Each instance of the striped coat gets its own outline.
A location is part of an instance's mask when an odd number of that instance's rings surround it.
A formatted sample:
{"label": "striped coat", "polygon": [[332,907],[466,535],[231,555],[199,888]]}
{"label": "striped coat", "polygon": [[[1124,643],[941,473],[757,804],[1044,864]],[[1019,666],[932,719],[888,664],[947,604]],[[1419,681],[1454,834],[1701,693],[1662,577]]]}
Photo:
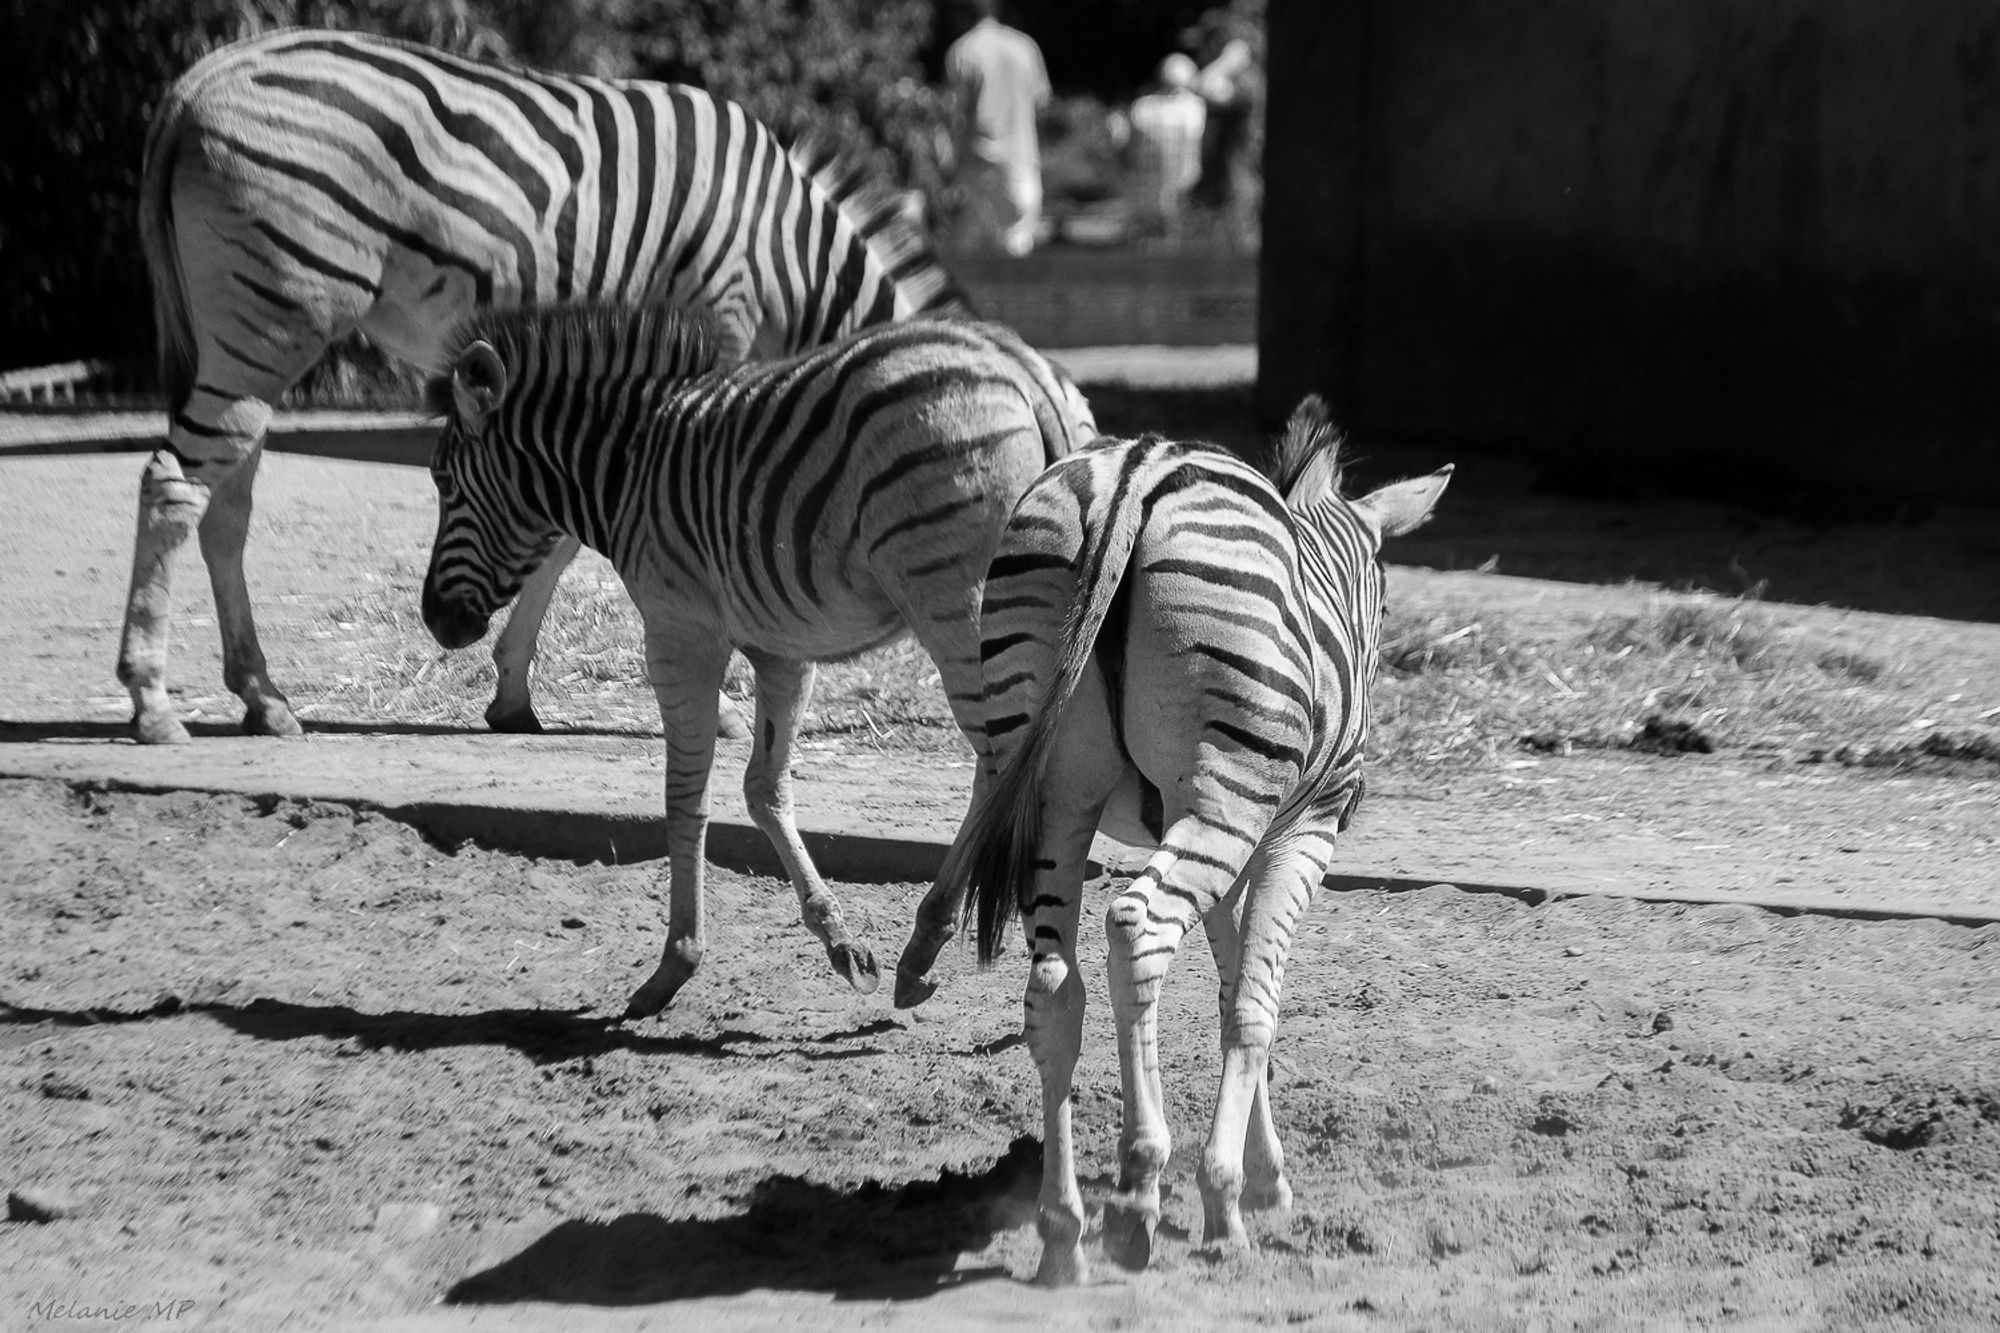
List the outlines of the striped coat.
{"label": "striped coat", "polygon": [[920,1002],[935,985],[927,975],[960,903],[978,917],[981,961],[994,959],[1006,921],[1018,912],[1029,934],[1026,1041],[1042,1076],[1045,1124],[1041,1280],[1058,1284],[1081,1280],[1083,1210],[1075,1179],[1070,1090],[1082,1035],[1083,984],[1075,963],[1085,860],[1097,830],[1156,850],[1106,912],[1124,1105],[1120,1194],[1106,1215],[1106,1245],[1122,1263],[1145,1266],[1159,1215],[1159,1175],[1170,1151],[1154,1031],[1158,989],[1185,934],[1204,926],[1220,972],[1224,1080],[1200,1176],[1209,1242],[1242,1244],[1241,1206],[1276,1206],[1289,1198],[1264,1080],[1291,933],[1361,795],[1361,765],[1382,605],[1381,542],[1424,521],[1443,489],[1450,469],[1351,501],[1340,495],[1337,438],[1315,399],[1296,413],[1271,478],[1219,450],[1156,439],[1106,443],[1054,465],[1019,502],[989,569],[981,622],[986,734],[998,772],[965,823],[898,966],[898,1003]]}
{"label": "striped coat", "polygon": [[629,1016],[655,1014],[692,975],[703,951],[701,851],[716,730],[716,695],[732,649],[741,649],[755,669],[758,721],[744,787],[748,809],[773,842],[834,969],[865,991],[877,984],[873,954],[850,935],[793,826],[789,790],[790,756],[816,661],[851,656],[912,632],[936,662],[953,712],[981,755],[978,599],[988,560],[1010,507],[1038,473],[1084,440],[1049,364],[1004,329],[962,322],[914,321],[871,330],[794,358],[725,370],[703,323],[649,307],[513,311],[476,317],[456,335],[454,369],[436,388],[447,423],[432,466],[441,499],[439,528],[424,589],[425,623],[446,647],[473,642],[547,547],[564,533],[601,550],[619,571],[645,622],[648,668],[667,736],[666,817],[672,884],[668,939],[660,966],[629,1002]]}
{"label": "striped coat", "polygon": [[[198,524],[216,598],[229,687],[246,702],[246,731],[295,735],[299,726],[264,662],[241,565],[254,476],[274,402],[339,338],[355,330],[410,365],[442,369],[448,331],[475,309],[572,300],[662,298],[711,313],[726,359],[789,354],[892,319],[965,310],[956,288],[887,190],[874,186],[823,143],[786,147],[739,106],[684,86],[555,75],[485,64],[365,34],[289,30],[238,43],[201,60],[169,92],[149,130],[140,204],[141,237],[150,270],[170,417],[167,440],[142,477],[139,530],[119,664],[142,742],[186,740],[165,690],[170,560]],[[575,545],[564,543],[529,590],[495,653],[501,676],[489,722],[505,730],[536,730],[527,677],[546,600]]]}

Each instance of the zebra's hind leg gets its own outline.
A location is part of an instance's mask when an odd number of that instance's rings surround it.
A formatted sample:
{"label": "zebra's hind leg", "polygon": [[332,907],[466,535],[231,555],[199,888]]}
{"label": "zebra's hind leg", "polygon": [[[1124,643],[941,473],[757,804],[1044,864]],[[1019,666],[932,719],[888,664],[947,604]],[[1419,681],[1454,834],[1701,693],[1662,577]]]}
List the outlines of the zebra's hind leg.
{"label": "zebra's hind leg", "polygon": [[[1294,930],[1331,856],[1332,835],[1310,831],[1288,833],[1280,843],[1259,849],[1238,913],[1233,983],[1225,991],[1222,1018],[1223,1076],[1197,1182],[1203,1196],[1205,1244],[1236,1249],[1249,1243],[1240,1208],[1288,1204],[1291,1192],[1282,1177],[1282,1155],[1269,1112],[1268,1069],[1270,1047],[1275,1037],[1285,964]],[[1246,1169],[1246,1148],[1256,1177]]]}
{"label": "zebra's hind leg", "polygon": [[1119,1193],[1105,1211],[1105,1250],[1122,1266],[1136,1270],[1148,1266],[1160,1214],[1159,1180],[1172,1152],[1157,1050],[1157,1002],[1161,985],[1184,935],[1225,896],[1250,848],[1217,820],[1185,815],[1168,826],[1160,846],[1131,884],[1115,898],[1106,914],[1111,999],[1119,1045],[1123,1110]]}
{"label": "zebra's hind leg", "polygon": [[[1241,1199],[1242,1207],[1255,1211],[1289,1209],[1293,1195],[1283,1175],[1283,1155],[1269,1107],[1267,1064],[1265,1077],[1259,1080],[1250,1115],[1244,1152],[1244,1182]],[[1242,904],[1240,897],[1233,903],[1226,903],[1203,919],[1218,973],[1221,1045],[1226,1049],[1241,954],[1239,916]]]}
{"label": "zebra's hind leg", "polygon": [[[565,534],[541,564],[527,577],[492,651],[497,676],[494,696],[484,712],[484,720],[496,733],[539,734],[545,729],[533,706],[531,672],[538,648],[539,636],[562,575],[578,554],[582,545],[575,537]],[[719,733],[726,738],[739,741],[749,735],[748,727],[732,701],[723,694],[719,698]]]}
{"label": "zebra's hind leg", "polygon": [[624,1017],[629,1020],[658,1014],[696,972],[705,951],[703,850],[710,809],[708,789],[715,748],[716,718],[714,701],[728,660],[728,648],[713,636],[693,636],[649,613],[646,626],[648,671],[660,708],[666,745],[665,824],[670,869],[668,934],[659,966],[628,1002]]}
{"label": "zebra's hind leg", "polygon": [[300,735],[303,731],[286,697],[273,682],[259,641],[244,573],[244,550],[253,507],[252,490],[263,452],[262,438],[243,460],[227,471],[211,493],[210,502],[199,526],[200,546],[209,572],[222,642],[225,684],[246,706],[241,728],[246,734],[288,737]]}
{"label": "zebra's hind leg", "polygon": [[1040,1076],[1044,1126],[1043,1169],[1036,1224],[1043,1245],[1035,1281],[1046,1286],[1070,1286],[1088,1280],[1088,1265],[1081,1245],[1087,1217],[1075,1173],[1075,1143],[1072,1117],[1074,1072],[1081,1050],[1086,994],[1076,955],[1085,856],[1095,824],[1094,812],[1044,805],[1045,822],[1032,895],[1022,923],[1032,957],[1024,1000],[1024,1039]]}
{"label": "zebra's hind leg", "polygon": [[[928,616],[908,607],[904,616],[938,668],[948,704],[959,728],[976,755],[972,790],[958,835],[961,839],[992,783],[995,760],[984,722],[985,696],[979,635],[979,580],[971,579],[951,595],[940,596]],[[960,928],[968,885],[936,882],[918,904],[910,936],[898,959],[894,996],[896,1008],[912,1008],[925,1002],[935,993],[938,983],[933,972],[937,958]]]}
{"label": "zebra's hind leg", "polygon": [[813,664],[751,652],[757,687],[757,727],[743,783],[747,811],[775,848],[798,895],[804,924],[824,944],[832,969],[863,994],[873,993],[880,984],[879,966],[871,950],[851,937],[835,894],[823,883],[805,848],[794,821],[790,769],[799,721],[810,695],[814,674]]}

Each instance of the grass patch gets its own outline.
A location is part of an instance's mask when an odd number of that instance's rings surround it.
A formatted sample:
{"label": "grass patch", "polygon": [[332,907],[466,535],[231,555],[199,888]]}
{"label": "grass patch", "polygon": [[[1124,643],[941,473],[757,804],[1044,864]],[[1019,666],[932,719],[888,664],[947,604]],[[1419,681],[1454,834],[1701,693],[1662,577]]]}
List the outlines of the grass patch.
{"label": "grass patch", "polygon": [[[1927,670],[1852,646],[1830,643],[1753,599],[1641,593],[1645,603],[1636,611],[1531,633],[1475,606],[1434,604],[1392,609],[1384,624],[1383,671],[1375,691],[1375,753],[1384,760],[1430,764],[1490,762],[1518,749],[1559,754],[1582,748],[1633,748],[1664,753],[1720,752],[1857,763],[1860,755],[1985,759],[1977,700],[1939,696]],[[1927,738],[1944,727],[1956,738],[1948,745]]]}
{"label": "grass patch", "polygon": [[[1400,596],[1385,621],[1371,750],[1376,762],[1422,766],[1485,765],[1532,752],[1633,748],[1664,753],[1713,752],[1870,766],[2000,764],[2000,732],[1990,725],[1997,700],[1946,694],[1932,670],[1850,642],[1832,642],[1755,599],[1635,592],[1631,612],[1526,626],[1463,600]],[[477,728],[493,688],[490,642],[452,654],[435,647],[417,609],[422,570],[402,567],[334,610],[319,637],[336,645],[341,666],[301,689],[313,716],[348,716]],[[536,682],[537,710],[550,725],[656,734],[659,718],[645,679],[638,616],[606,561],[587,552],[564,579],[543,632]],[[809,742],[918,753],[963,753],[933,664],[912,640],[824,667],[802,733]],[[751,672],[739,659],[725,686],[748,714],[751,708]]]}
{"label": "grass patch", "polygon": [[[314,637],[337,644],[340,664],[317,679],[302,680],[298,694],[316,701],[302,711],[307,718],[392,718],[405,723],[480,728],[496,682],[491,646],[507,619],[503,612],[480,645],[450,653],[438,647],[421,621],[422,568],[400,565],[364,591],[334,607]],[[565,574],[543,626],[534,677],[535,706],[545,725],[649,734],[660,731],[657,707],[646,679],[641,621],[616,574],[603,558],[585,551]],[[822,664],[802,734],[809,739],[847,738],[872,748],[920,753],[965,748],[950,714],[936,668],[912,639],[842,662]],[[748,718],[753,710],[753,673],[740,657],[733,661],[724,686]]]}

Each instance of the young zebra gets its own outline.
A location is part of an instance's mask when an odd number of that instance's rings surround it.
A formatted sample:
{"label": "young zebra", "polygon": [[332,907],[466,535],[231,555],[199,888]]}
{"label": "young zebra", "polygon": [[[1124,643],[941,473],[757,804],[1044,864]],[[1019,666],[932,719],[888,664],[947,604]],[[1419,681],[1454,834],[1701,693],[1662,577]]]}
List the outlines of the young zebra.
{"label": "young zebra", "polygon": [[[1135,1269],[1149,1260],[1169,1142],[1155,1039],[1157,990],[1184,935],[1204,925],[1221,979],[1222,1084],[1199,1176],[1209,1243],[1244,1244],[1240,1209],[1289,1203],[1265,1074],[1291,933],[1361,795],[1361,762],[1382,605],[1381,542],[1423,523],[1445,486],[1451,468],[1349,501],[1339,494],[1338,439],[1317,399],[1307,399],[1291,420],[1271,479],[1223,452],[1156,439],[1105,443],[1054,465],[1017,504],[990,567],[982,614],[986,730],[998,774],[969,815],[927,906],[948,911],[972,891],[983,963],[996,957],[1011,909],[1022,912],[1032,952],[1025,1006],[1027,1043],[1042,1078],[1045,1136],[1039,1280],[1056,1285],[1084,1280],[1083,1205],[1075,1179],[1070,1087],[1081,1044],[1084,997],[1076,950],[1085,859],[1095,830],[1157,850],[1108,910],[1110,985],[1120,1050],[1123,1102],[1120,1199],[1106,1211],[1106,1248]],[[899,981],[928,973],[940,943],[920,925],[899,966]]]}
{"label": "young zebra", "polygon": [[758,723],[743,785],[747,807],[784,862],[809,929],[824,942],[833,968],[866,993],[878,983],[874,955],[849,935],[834,897],[815,871],[791,816],[791,752],[817,661],[850,656],[912,632],[937,664],[951,708],[984,764],[976,611],[988,559],[1012,503],[1047,464],[1082,443],[1061,385],[1041,357],[999,327],[927,319],[880,327],[791,359],[720,370],[719,349],[700,319],[656,307],[524,309],[475,315],[452,338],[453,371],[433,384],[433,404],[447,419],[433,462],[441,518],[422,598],[426,625],[446,648],[473,643],[560,533],[575,537],[612,560],[643,617],[649,678],[658,698],[667,748],[665,811],[671,875],[669,930],[660,966],[629,1001],[627,1017],[657,1014],[694,972],[703,954],[702,859],[720,684],[733,647],[755,668]]}
{"label": "young zebra", "polygon": [[[228,686],[246,703],[245,731],[290,736],[301,729],[263,657],[242,569],[253,484],[274,402],[338,339],[357,328],[390,354],[426,370],[441,369],[447,332],[472,309],[591,299],[665,298],[715,313],[724,358],[787,354],[912,314],[963,311],[958,291],[892,197],[819,142],[787,150],[741,107],[688,87],[551,75],[478,63],[360,33],[292,30],[239,42],[200,61],[169,92],[149,129],[140,204],[141,241],[150,268],[170,429],[142,475],[132,575],[117,669],[134,702],[133,733],[143,743],[187,740],[165,686],[172,558],[197,526],[216,601]],[[531,582],[494,651],[500,678],[487,721],[500,730],[537,730],[528,677],[542,615],[575,543],[561,542]]]}

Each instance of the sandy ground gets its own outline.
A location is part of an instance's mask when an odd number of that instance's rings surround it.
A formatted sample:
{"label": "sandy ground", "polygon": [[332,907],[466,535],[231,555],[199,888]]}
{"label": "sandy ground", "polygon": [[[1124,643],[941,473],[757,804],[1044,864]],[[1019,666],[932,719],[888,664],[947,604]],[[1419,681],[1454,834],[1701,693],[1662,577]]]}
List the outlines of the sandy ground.
{"label": "sandy ground", "polygon": [[[1018,1030],[1021,957],[981,974],[956,957],[944,994],[913,1016],[847,992],[826,971],[782,883],[717,870],[709,964],[672,1012],[633,1028],[605,1022],[659,944],[657,866],[589,866],[434,843],[406,824],[324,800],[103,791],[106,782],[266,789],[281,769],[373,793],[492,780],[574,752],[606,802],[656,800],[658,764],[646,737],[440,738],[333,718],[296,746],[227,739],[211,610],[190,552],[173,674],[225,781],[197,783],[116,738],[127,707],[111,676],[139,459],[0,458],[13,523],[0,532],[0,771],[56,776],[0,782],[0,1184],[20,1222],[0,1227],[0,1327],[61,1328],[134,1304],[144,1326],[218,1328],[926,1327],[1987,1328],[2000,1324],[2000,981],[1994,928],[1598,896],[1771,897],[1870,911],[1991,913],[2000,903],[2000,785],[1991,780],[1597,755],[1435,778],[1390,774],[1350,852],[1354,881],[1315,910],[1290,970],[1274,1090],[1299,1202],[1240,1257],[1203,1252],[1191,1168],[1214,1083],[1213,970],[1197,945],[1169,984],[1166,1057],[1176,1143],[1167,1234],[1153,1269],[1054,1297],[1030,1288],[1037,1093]],[[328,607],[429,543],[433,498],[420,470],[272,456],[250,552],[266,645],[281,682],[325,670]],[[1502,575],[1396,570],[1395,580],[1452,580],[1516,614],[1567,614],[1632,594],[1505,577],[1630,538],[1553,506],[1500,551]],[[1961,592],[1926,574],[1985,549],[1956,527],[1848,532],[1874,572],[1855,603],[1966,608],[1993,594],[1977,560],[1958,562]],[[1109,1188],[1118,1095],[1100,971],[1090,962],[1094,1020],[1077,1104],[1093,1200]],[[1827,611],[1833,630],[1958,656],[1969,682],[1994,678],[2000,631],[1970,622]],[[881,772],[879,760],[822,752],[807,767],[835,819],[863,788],[874,819],[899,788],[935,803],[963,774]],[[1738,565],[1825,573],[1828,536],[1772,526],[1736,536]],[[899,948],[915,886],[846,884],[849,913],[880,952]],[[1469,569],[1514,502],[1472,492],[1462,527],[1433,536],[1431,564]],[[1667,581],[1688,564],[1666,545],[1622,567]],[[1540,888],[1536,901],[1418,884]]]}
{"label": "sandy ground", "polygon": [[[1199,945],[1185,952],[1163,1004],[1163,1054],[1176,1144],[1163,1240],[1144,1275],[1098,1263],[1095,1285],[1058,1297],[1031,1288],[1038,1095],[1017,1033],[1021,954],[982,974],[955,957],[942,995],[912,1015],[846,991],[827,971],[783,884],[716,872],[710,961],[668,1014],[632,1027],[606,1021],[663,928],[654,867],[585,867],[433,846],[405,825],[339,807],[199,795],[80,794],[60,783],[0,782],[0,820],[22,836],[0,890],[9,936],[0,974],[0,1158],[19,1203],[60,1217],[0,1228],[0,1303],[14,1328],[67,1326],[23,1317],[37,1303],[192,1302],[173,1328],[880,1328],[1991,1328],[2000,1314],[1999,930],[1579,898],[1541,907],[1452,889],[1333,895],[1310,919],[1292,959],[1273,1095],[1298,1203],[1288,1216],[1255,1218],[1249,1254],[1204,1253],[1192,1173],[1215,1076],[1212,968]],[[1101,1201],[1113,1171],[1118,1096],[1096,931],[1085,956],[1093,1019],[1076,1101],[1088,1197]],[[919,887],[848,886],[847,911],[877,941],[896,939]]]}

